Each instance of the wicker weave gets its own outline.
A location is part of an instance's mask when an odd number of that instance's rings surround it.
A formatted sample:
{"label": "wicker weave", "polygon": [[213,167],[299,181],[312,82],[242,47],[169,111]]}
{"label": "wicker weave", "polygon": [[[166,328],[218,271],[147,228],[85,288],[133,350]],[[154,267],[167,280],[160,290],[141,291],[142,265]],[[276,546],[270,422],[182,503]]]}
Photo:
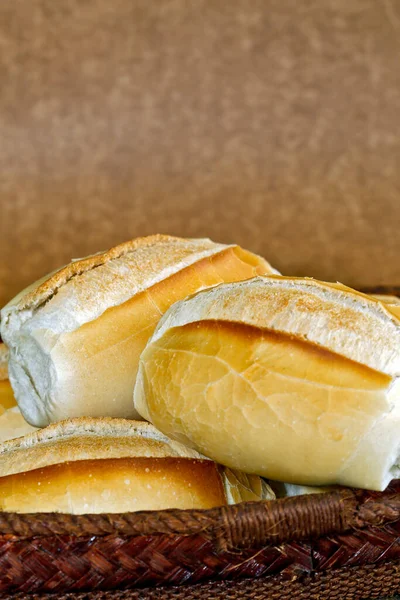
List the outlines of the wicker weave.
{"label": "wicker weave", "polygon": [[151,588],[109,592],[105,591],[58,595],[36,594],[31,595],[19,594],[12,596],[12,600],[220,600],[292,600],[296,598],[303,600],[355,600],[391,597],[400,589],[400,561],[392,563],[386,563],[380,566],[369,565],[358,567],[346,568],[326,573],[316,573],[293,580],[286,580],[279,576],[252,580],[247,579],[234,582],[210,582],[200,585],[175,587]]}
{"label": "wicker weave", "polygon": [[9,535],[26,539],[38,536],[71,535],[76,537],[113,535],[134,536],[159,534],[176,535],[201,535],[216,542],[220,550],[242,547],[256,547],[267,543],[319,537],[330,532],[343,532],[356,528],[382,524],[400,519],[400,480],[393,480],[384,493],[348,489],[322,494],[293,497],[264,502],[249,502],[236,505],[205,510],[185,510],[143,511],[134,513],[89,515],[73,515],[53,513],[45,514],[30,514],[0,513],[0,536]]}
{"label": "wicker weave", "polygon": [[207,580],[230,580],[248,577],[279,576],[283,580],[291,580],[310,573],[372,563],[376,565],[400,559],[400,481],[394,481],[384,493],[347,490],[261,503],[248,503],[204,511],[154,511],[117,515],[21,515],[4,513],[0,515],[0,592],[57,592],[119,589],[167,584],[173,585],[194,584]]}

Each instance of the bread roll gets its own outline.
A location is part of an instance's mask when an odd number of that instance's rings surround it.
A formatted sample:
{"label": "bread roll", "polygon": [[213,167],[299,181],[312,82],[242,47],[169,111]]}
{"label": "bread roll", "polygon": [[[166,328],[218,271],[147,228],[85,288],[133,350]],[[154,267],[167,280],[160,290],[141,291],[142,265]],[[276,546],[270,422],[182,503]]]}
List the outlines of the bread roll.
{"label": "bread roll", "polygon": [[8,351],[5,345],[0,342],[0,442],[23,436],[28,433],[35,431],[35,428],[28,424],[22,416],[15,400],[12,388],[8,379]]}
{"label": "bread roll", "polygon": [[399,474],[400,410],[399,394],[400,350],[400,322],[388,305],[344,286],[307,279],[270,276],[232,284],[224,284],[177,303],[164,315],[141,357],[134,397],[136,410],[167,435],[230,467],[276,480],[312,486],[338,484],[381,490]]}
{"label": "bread roll", "polygon": [[20,439],[0,444],[0,510],[10,512],[61,512],[70,514],[120,512],[174,508],[207,508],[241,501],[274,498],[272,491],[259,477],[249,476],[222,468],[193,451],[167,438],[148,423],[109,418],[101,419],[79,418],[58,423]]}
{"label": "bread roll", "polygon": [[41,426],[70,417],[86,416],[139,417],[133,408],[132,397],[139,356],[160,317],[172,303],[198,290],[227,281],[233,281],[273,272],[269,264],[263,259],[234,245],[229,246],[214,243],[207,239],[191,240],[158,235],[127,242],[106,252],[73,262],[66,267],[34,284],[9,303],[1,312],[1,334],[10,350],[9,373],[17,401],[23,415],[32,425]]}

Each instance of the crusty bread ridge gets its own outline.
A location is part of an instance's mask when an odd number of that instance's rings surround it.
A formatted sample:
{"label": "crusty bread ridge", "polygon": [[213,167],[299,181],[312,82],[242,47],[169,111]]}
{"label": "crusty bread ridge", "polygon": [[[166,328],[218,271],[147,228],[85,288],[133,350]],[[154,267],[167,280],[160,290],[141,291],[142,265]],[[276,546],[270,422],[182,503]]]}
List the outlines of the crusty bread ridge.
{"label": "crusty bread ridge", "polygon": [[2,335],[10,350],[9,374],[19,406],[25,418],[33,425],[40,426],[66,418],[84,416],[138,417],[131,401],[139,356],[160,317],[173,302],[200,289],[224,282],[275,272],[266,261],[234,245],[217,244],[207,239],[193,240],[158,235],[128,242],[106,252],[76,261],[28,288],[1,310],[1,327]]}
{"label": "crusty bread ridge", "polygon": [[382,490],[399,473],[398,464],[400,415],[400,320],[386,303],[355,291],[340,284],[331,284],[310,279],[269,276],[215,287],[195,294],[171,307],[160,321],[141,358],[134,395],[136,410],[168,435],[223,464],[274,479],[302,485],[322,485],[341,484]]}
{"label": "crusty bread ridge", "polygon": [[[8,303],[2,310],[2,321],[12,321],[15,316],[23,322],[29,321],[38,309],[43,308],[60,293],[73,292],[73,314],[70,321],[60,323],[60,332],[72,331],[84,323],[95,319],[107,309],[128,300],[131,296],[144,290],[171,275],[205,257],[212,256],[227,247],[221,244],[216,244],[208,240],[189,240],[163,235],[155,235],[126,242],[109,250],[82,259],[78,259],[34,283]],[[126,270],[124,262],[130,258],[133,259],[140,251],[142,262],[132,262]],[[120,272],[116,271],[115,266],[123,267]],[[49,315],[49,321],[54,314],[53,310]],[[58,319],[53,319],[55,327]]]}
{"label": "crusty bread ridge", "polygon": [[7,441],[0,445],[0,477],[7,475],[25,472],[41,467],[79,460],[131,457],[181,457],[201,459],[206,458],[197,452],[169,439],[148,422],[108,418],[86,418],[82,417],[58,422],[20,438]]}
{"label": "crusty bread ridge", "polygon": [[[210,250],[210,255],[224,245],[213,244],[209,239],[195,240],[190,240],[167,235],[157,234],[141,238],[137,238],[118,245],[112,248],[81,259],[76,259],[67,265],[32,284],[13,299],[7,306],[16,306],[19,310],[36,309],[51,299],[59,290],[70,282],[77,276],[81,276],[109,263],[125,257],[136,250],[154,247],[165,244],[167,248],[171,244],[180,245],[184,242],[198,242],[200,252]],[[165,253],[155,257],[161,264],[153,265],[150,274],[154,281],[163,279],[162,271],[164,267]],[[183,253],[182,259],[186,258]]]}
{"label": "crusty bread ridge", "polygon": [[297,278],[272,275],[235,283],[222,284],[204,293],[199,293],[178,303],[160,320],[152,338],[153,343],[158,340],[168,329],[203,320],[217,320],[240,323],[274,331],[287,333],[300,339],[312,342],[336,353],[391,375],[400,375],[400,321],[385,303],[341,284],[322,282],[309,278]]}

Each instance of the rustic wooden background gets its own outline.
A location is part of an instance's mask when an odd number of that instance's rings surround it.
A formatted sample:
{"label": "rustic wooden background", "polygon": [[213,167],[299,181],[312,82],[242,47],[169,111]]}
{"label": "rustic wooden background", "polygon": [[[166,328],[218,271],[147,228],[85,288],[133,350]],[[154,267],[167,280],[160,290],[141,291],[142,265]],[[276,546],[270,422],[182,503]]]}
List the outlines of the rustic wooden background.
{"label": "rustic wooden background", "polygon": [[32,280],[75,257],[105,248],[134,236],[161,232],[238,242],[262,254],[286,274],[307,274],[357,285],[399,284],[400,158],[400,3],[396,0],[193,0],[61,0],[17,0],[0,2],[0,305]]}

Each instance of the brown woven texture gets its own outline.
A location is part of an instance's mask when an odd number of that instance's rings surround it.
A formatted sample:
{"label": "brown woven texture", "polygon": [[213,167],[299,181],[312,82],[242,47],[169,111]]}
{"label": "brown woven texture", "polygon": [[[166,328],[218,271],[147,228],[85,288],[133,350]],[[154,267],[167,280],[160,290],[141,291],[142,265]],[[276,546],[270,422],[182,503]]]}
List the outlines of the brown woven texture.
{"label": "brown woven texture", "polygon": [[209,582],[192,586],[177,587],[149,588],[137,590],[104,591],[57,595],[19,594],[12,596],[13,600],[78,600],[237,600],[245,598],[249,600],[290,600],[297,598],[304,600],[360,600],[366,598],[387,598],[400,590],[400,562],[396,561],[392,563],[385,563],[377,567],[370,565],[342,569],[336,572],[320,573],[314,573],[298,579],[288,580],[281,577],[269,577],[259,580],[250,580],[218,582]]}
{"label": "brown woven texture", "polygon": [[206,510],[185,510],[143,511],[134,513],[112,514],[75,515],[52,513],[44,515],[40,513],[32,514],[0,513],[0,535],[18,536],[19,539],[39,536],[68,535],[79,537],[115,534],[130,536],[162,534],[190,536],[200,534],[205,539],[212,539],[224,551],[232,548],[253,547],[273,543],[318,537],[331,532],[344,532],[350,529],[382,524],[400,519],[400,480],[394,480],[383,493],[346,489],[319,495],[309,495],[264,502],[249,502],[227,507],[222,507]]}
{"label": "brown woven texture", "polygon": [[[213,540],[221,550],[246,547],[257,547],[267,543],[316,537],[335,531],[343,531],[351,527],[360,513],[356,511],[358,499],[355,493],[350,490],[321,495],[315,502],[315,496],[303,496],[266,502],[250,502],[237,505],[206,510],[197,510],[185,511],[177,509],[161,511],[145,511],[134,513],[96,515],[85,515],[51,514],[44,516],[40,513],[31,515],[4,513],[0,513],[0,533],[16,535],[20,538],[30,538],[34,536],[69,535],[80,537],[91,535],[100,536],[111,534],[130,536],[162,534],[190,536],[200,534],[204,539]],[[379,504],[380,509],[391,519],[393,515],[392,505],[388,503],[389,495],[382,498]],[[395,515],[400,508],[395,500]]]}
{"label": "brown woven texture", "polygon": [[356,491],[348,489],[327,494],[298,497],[262,503],[249,503],[203,511],[172,510],[113,515],[20,515],[4,513],[0,515],[0,592],[55,592],[120,589],[168,584],[172,585],[193,584],[210,579],[234,579],[275,575],[288,579],[307,573],[372,563],[378,565],[385,561],[400,559],[400,481],[394,481],[384,493]]}

